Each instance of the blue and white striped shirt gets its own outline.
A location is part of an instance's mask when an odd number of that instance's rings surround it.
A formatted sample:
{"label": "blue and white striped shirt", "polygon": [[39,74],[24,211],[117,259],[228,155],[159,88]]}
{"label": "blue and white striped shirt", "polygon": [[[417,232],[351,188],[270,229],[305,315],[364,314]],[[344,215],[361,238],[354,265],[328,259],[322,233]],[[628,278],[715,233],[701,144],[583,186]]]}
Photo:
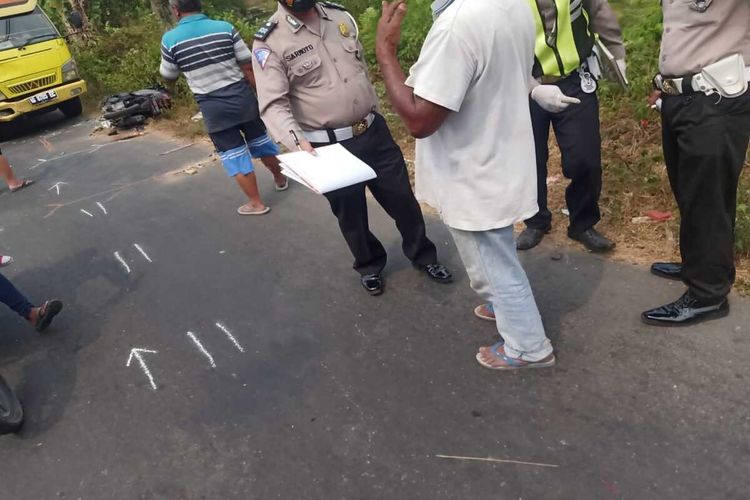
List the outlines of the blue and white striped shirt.
{"label": "blue and white striped shirt", "polygon": [[193,93],[197,95],[208,94],[245,79],[238,63],[251,62],[252,54],[236,29],[228,22],[212,20],[203,14],[196,14],[181,19],[177,26],[162,37],[162,58],[160,73],[165,79],[174,80],[183,72]]}

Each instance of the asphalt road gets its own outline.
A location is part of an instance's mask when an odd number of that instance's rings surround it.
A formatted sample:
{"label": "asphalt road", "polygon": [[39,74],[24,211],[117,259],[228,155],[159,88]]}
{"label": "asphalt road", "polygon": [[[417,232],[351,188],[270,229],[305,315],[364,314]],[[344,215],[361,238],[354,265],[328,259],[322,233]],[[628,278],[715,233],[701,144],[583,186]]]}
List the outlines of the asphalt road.
{"label": "asphalt road", "polygon": [[[390,251],[387,294],[373,299],[360,290],[348,253],[325,200],[295,185],[286,193],[273,193],[270,174],[261,171],[262,188],[274,212],[262,218],[243,218],[234,214],[243,197],[214,162],[192,175],[169,173],[206,159],[210,149],[201,144],[162,156],[185,142],[153,134],[114,144],[109,137],[88,137],[93,124],[50,118],[2,147],[19,173],[35,178],[37,185],[17,193],[0,192],[0,252],[14,255],[17,263],[3,272],[36,301],[55,296],[67,305],[50,333],[40,337],[7,310],[0,314],[0,369],[24,401],[28,419],[20,435],[1,437],[0,499],[322,499],[457,500],[512,499],[742,499],[750,497],[749,395],[750,309],[747,302],[733,296],[731,317],[688,329],[664,330],[641,325],[639,311],[677,298],[683,286],[650,276],[646,270],[578,252],[558,252],[551,243],[523,256],[547,327],[560,357],[556,369],[502,375],[480,368],[473,359],[477,348],[493,340],[494,327],[472,317],[475,299],[448,233],[439,221],[431,220],[428,229],[446,263],[456,269],[457,283],[447,286],[431,284],[401,256],[396,230],[379,207],[372,205],[371,223]],[[132,348],[154,350],[141,356],[158,389],[154,391],[137,358],[126,366]],[[465,461],[435,455],[504,459],[535,464]]]}

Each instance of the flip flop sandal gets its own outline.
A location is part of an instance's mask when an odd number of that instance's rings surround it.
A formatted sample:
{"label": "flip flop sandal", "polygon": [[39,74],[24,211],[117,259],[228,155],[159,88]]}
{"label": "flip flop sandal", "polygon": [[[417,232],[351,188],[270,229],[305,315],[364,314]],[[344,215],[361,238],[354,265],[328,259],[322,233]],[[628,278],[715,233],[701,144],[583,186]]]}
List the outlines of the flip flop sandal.
{"label": "flip flop sandal", "polygon": [[5,267],[13,263],[13,258],[9,256],[0,256],[0,267]]}
{"label": "flip flop sandal", "polygon": [[286,191],[289,187],[289,182],[288,177],[285,182],[282,186],[275,185],[275,189],[277,192],[281,192]]}
{"label": "flip flop sandal", "polygon": [[51,300],[46,302],[40,309],[39,315],[35,327],[37,331],[41,333],[49,327],[53,320],[61,311],[63,307],[63,303],[59,300]]}
{"label": "flip flop sandal", "polygon": [[509,357],[505,354],[499,352],[499,348],[503,346],[504,342],[501,341],[491,346],[490,351],[493,357],[500,359],[507,364],[503,366],[495,366],[484,361],[481,353],[477,353],[476,358],[477,362],[482,366],[488,369],[499,371],[510,371],[524,369],[545,368],[554,366],[556,362],[556,358],[553,354],[548,361],[536,361],[538,362],[525,361]]}
{"label": "flip flop sandal", "polygon": [[34,184],[35,181],[27,179],[24,179],[21,184],[22,185],[15,187],[17,188],[10,188],[10,191],[13,193],[25,188]]}
{"label": "flip flop sandal", "polygon": [[261,210],[250,210],[246,209],[244,205],[238,209],[237,212],[239,215],[248,216],[257,216],[264,215],[270,212],[271,208],[268,206]]}
{"label": "flip flop sandal", "polygon": [[[474,315],[480,319],[487,321],[496,322],[496,318],[494,314],[494,309],[491,303],[487,303],[475,307],[474,311]],[[492,314],[491,316],[486,312],[488,311]]]}

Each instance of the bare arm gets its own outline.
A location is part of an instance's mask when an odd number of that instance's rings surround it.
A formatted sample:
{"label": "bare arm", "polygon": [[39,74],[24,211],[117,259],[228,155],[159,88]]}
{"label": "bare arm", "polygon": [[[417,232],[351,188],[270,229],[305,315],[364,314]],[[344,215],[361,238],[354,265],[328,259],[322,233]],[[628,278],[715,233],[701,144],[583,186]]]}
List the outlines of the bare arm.
{"label": "bare arm", "polygon": [[256,87],[256,83],[255,74],[254,74],[252,61],[246,61],[248,62],[239,63],[240,68],[246,80],[251,87],[255,89]]}
{"label": "bare arm", "polygon": [[378,27],[376,46],[376,54],[379,64],[388,96],[395,111],[402,119],[412,135],[417,138],[425,138],[436,132],[448,116],[451,110],[416,96],[411,88],[405,84],[406,78],[397,58],[397,49],[400,41],[401,25],[407,10],[404,0],[397,0],[390,4],[383,2],[383,12]]}

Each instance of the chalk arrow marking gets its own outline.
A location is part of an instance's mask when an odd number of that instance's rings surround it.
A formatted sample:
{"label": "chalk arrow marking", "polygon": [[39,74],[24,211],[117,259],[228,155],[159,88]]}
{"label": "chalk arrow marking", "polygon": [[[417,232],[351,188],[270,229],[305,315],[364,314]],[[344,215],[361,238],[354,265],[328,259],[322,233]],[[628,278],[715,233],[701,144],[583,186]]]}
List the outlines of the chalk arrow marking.
{"label": "chalk arrow marking", "polygon": [[65,185],[68,183],[62,182],[57,182],[57,183],[48,189],[48,191],[55,189],[58,196],[60,195],[60,187],[61,185]]}
{"label": "chalk arrow marking", "polygon": [[151,354],[155,354],[158,352],[154,350],[145,349],[141,348],[132,348],[128,360],[125,367],[130,367],[133,359],[134,358],[139,362],[140,366],[144,373],[147,377],[153,390],[157,390],[157,386],[151,373],[143,358],[143,354],[147,353]]}

